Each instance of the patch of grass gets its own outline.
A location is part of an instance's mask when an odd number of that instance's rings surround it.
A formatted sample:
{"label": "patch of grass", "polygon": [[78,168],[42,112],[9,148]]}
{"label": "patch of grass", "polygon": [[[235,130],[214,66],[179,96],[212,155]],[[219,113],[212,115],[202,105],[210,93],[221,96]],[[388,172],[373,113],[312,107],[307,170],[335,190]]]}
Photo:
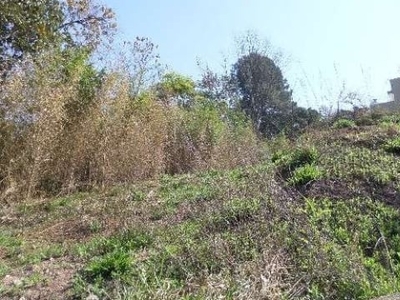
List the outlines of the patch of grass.
{"label": "patch of grass", "polygon": [[336,201],[307,199],[304,210],[308,225],[301,230],[306,230],[305,236],[298,232],[289,233],[291,237],[290,241],[296,245],[296,264],[313,283],[308,292],[310,297],[321,297],[325,299],[344,299],[348,297],[355,299],[370,299],[393,291],[397,291],[400,287],[397,279],[400,269],[400,262],[396,251],[400,246],[400,227],[397,221],[399,212],[369,199],[358,198],[346,201]]}
{"label": "patch of grass", "polygon": [[4,276],[9,272],[10,268],[8,265],[3,262],[0,262],[0,278],[4,277]]}
{"label": "patch of grass", "polygon": [[45,199],[44,201],[34,202],[36,201],[30,202],[26,202],[18,204],[17,208],[18,212],[26,214],[43,213],[48,213],[54,214],[56,211],[61,213],[67,210],[71,210],[80,202],[91,196],[91,194],[86,192],[78,192],[80,193],[75,193],[67,196],[59,197],[51,199]]}
{"label": "patch of grass", "polygon": [[23,249],[26,251],[21,251],[19,257],[20,263],[25,264],[35,264],[48,259],[61,257],[65,255],[67,251],[67,249],[64,245],[60,244],[41,244],[36,246],[32,249]]}
{"label": "patch of grass", "polygon": [[166,204],[171,206],[175,206],[183,202],[209,201],[215,197],[217,191],[215,187],[209,184],[196,183],[190,182],[189,178],[183,178],[168,181],[164,184],[162,186],[160,190],[160,196],[165,200]]}
{"label": "patch of grass", "polygon": [[230,211],[235,213],[238,212],[242,212],[255,213],[260,209],[261,203],[260,199],[246,199],[234,198],[224,203],[224,208]]}
{"label": "patch of grass", "polygon": [[307,164],[312,164],[317,162],[319,155],[318,150],[314,147],[302,147],[294,150],[292,154],[290,155],[290,159],[287,166],[290,169],[294,169],[298,167],[303,166]]}
{"label": "patch of grass", "polygon": [[15,237],[11,232],[3,231],[1,232],[0,233],[0,249],[4,254],[7,257],[11,257],[15,256],[19,253],[20,253],[23,246],[24,246],[24,241],[19,238]]}
{"label": "patch of grass", "polygon": [[77,275],[74,280],[74,294],[80,297],[89,293],[93,293],[101,297],[107,296],[107,288],[113,289],[109,285],[113,282],[118,282],[121,284],[127,284],[132,281],[131,277],[136,275],[135,263],[135,253],[139,253],[151,245],[154,239],[150,234],[140,230],[128,230],[124,232],[109,238],[100,237],[95,239],[88,243],[82,245],[78,245],[75,249],[75,253],[84,259],[88,260],[87,264]]}
{"label": "patch of grass", "polygon": [[169,205],[165,206],[156,206],[152,208],[150,214],[149,219],[152,221],[158,221],[164,218],[172,215],[175,213],[176,213],[176,207],[170,206],[172,205]]}
{"label": "patch of grass", "polygon": [[102,225],[100,221],[98,220],[92,220],[89,225],[89,228],[92,233],[97,233],[101,231],[102,229]]}
{"label": "patch of grass", "polygon": [[371,116],[367,115],[361,117],[356,119],[355,122],[356,125],[361,127],[362,126],[370,126],[375,125],[377,124],[376,120],[374,120]]}
{"label": "patch of grass", "polygon": [[[261,164],[224,171],[217,170],[174,176],[164,176],[158,180],[148,181],[103,192],[81,201],[71,201],[63,198],[49,199],[15,214],[34,226],[17,238],[16,232],[22,232],[16,222],[11,229],[0,234],[0,249],[10,253],[3,268],[0,262],[0,275],[28,264],[34,264],[57,255],[72,256],[82,265],[74,280],[73,297],[84,298],[91,293],[103,299],[289,299],[297,297],[301,299],[368,299],[400,290],[400,238],[399,211],[378,203],[383,189],[392,195],[400,187],[400,162],[397,157],[386,152],[382,146],[391,135],[379,127],[355,130],[334,131],[338,136],[332,136],[332,129],[306,135],[295,146],[287,140],[279,143],[284,146],[275,148],[273,158]],[[40,239],[33,234],[36,228],[45,229],[69,210],[68,221],[85,217],[85,228],[96,235],[86,243],[71,245],[66,252],[60,252],[56,245],[37,240],[33,246],[26,237]],[[320,178],[308,189],[298,187]],[[357,141],[370,142],[375,147],[367,147]],[[276,174],[286,172],[285,181]],[[336,196],[336,187],[343,193]],[[47,205],[48,209],[39,210]]]}
{"label": "patch of grass", "polygon": [[240,224],[248,222],[257,214],[261,207],[261,202],[258,198],[251,199],[236,198],[224,203],[223,207],[219,210],[215,210],[214,213],[206,217],[207,221],[204,222],[208,232],[223,232],[234,228]]}
{"label": "patch of grass", "polygon": [[315,147],[311,146],[304,147],[298,147],[291,151],[287,152],[276,152],[272,159],[274,163],[278,166],[278,172],[283,178],[289,182],[289,184],[295,186],[307,184],[310,181],[318,179],[322,177],[322,172],[316,165],[318,161],[320,156],[318,151]]}
{"label": "patch of grass", "polygon": [[96,238],[89,242],[85,244],[81,244],[76,246],[74,251],[82,258],[86,258],[96,256],[101,256],[119,249],[129,252],[128,251],[140,250],[149,246],[153,243],[153,239],[152,235],[142,230],[138,229],[130,229],[115,236],[107,238],[103,237]]}
{"label": "patch of grass", "polygon": [[45,284],[47,281],[46,277],[41,274],[38,272],[33,272],[32,274],[27,277],[23,279],[23,284],[24,288],[27,288],[38,285],[38,284],[43,283]]}
{"label": "patch of grass", "polygon": [[392,115],[386,115],[382,116],[379,120],[379,122],[383,123],[387,123],[398,124],[400,123],[400,115],[398,114],[394,114]]}
{"label": "patch of grass", "polygon": [[366,148],[346,147],[331,147],[330,152],[323,156],[319,165],[327,178],[339,178],[349,180],[359,180],[364,182],[382,185],[385,185],[391,182],[397,182],[400,178],[400,162],[394,157],[390,155],[385,155],[385,152],[381,150],[375,151]]}

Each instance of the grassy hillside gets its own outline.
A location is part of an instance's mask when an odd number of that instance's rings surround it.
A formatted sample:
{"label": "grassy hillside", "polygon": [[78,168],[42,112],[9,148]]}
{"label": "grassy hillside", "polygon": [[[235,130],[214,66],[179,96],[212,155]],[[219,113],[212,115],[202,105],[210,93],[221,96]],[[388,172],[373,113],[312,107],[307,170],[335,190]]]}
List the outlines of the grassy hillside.
{"label": "grassy hillside", "polygon": [[142,181],[127,185],[64,196],[3,205],[0,212],[0,293],[2,299],[19,299],[22,295],[27,299],[84,299],[96,295],[101,299],[367,299],[400,291],[400,193],[400,126],[393,122],[383,122],[376,126],[336,128],[308,132],[294,142],[282,137],[270,142],[263,163],[224,171],[208,171],[175,176],[163,176],[156,180]]}

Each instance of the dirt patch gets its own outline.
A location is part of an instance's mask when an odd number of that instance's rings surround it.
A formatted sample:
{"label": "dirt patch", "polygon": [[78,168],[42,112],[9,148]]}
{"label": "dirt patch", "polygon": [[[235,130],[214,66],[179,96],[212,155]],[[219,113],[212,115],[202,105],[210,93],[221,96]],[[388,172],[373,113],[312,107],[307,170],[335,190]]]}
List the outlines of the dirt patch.
{"label": "dirt patch", "polygon": [[385,185],[373,184],[365,184],[364,187],[365,191],[366,191],[370,194],[372,198],[376,199],[384,203],[394,207],[400,209],[400,191],[398,190],[393,182],[390,183]]}
{"label": "dirt patch", "polygon": [[5,259],[7,256],[7,249],[3,248],[4,247],[0,247],[0,259]]}
{"label": "dirt patch", "polygon": [[12,274],[6,276],[2,283],[8,288],[10,288],[18,283],[23,289],[19,292],[14,292],[11,294],[2,295],[2,299],[27,299],[31,300],[42,299],[66,299],[70,293],[70,290],[72,286],[73,278],[77,271],[82,266],[78,263],[74,262],[67,258],[63,257],[64,258],[51,259],[40,263],[36,265],[27,266],[20,270],[16,271]]}
{"label": "dirt patch", "polygon": [[304,196],[314,198],[327,198],[335,200],[344,200],[359,197],[366,197],[377,200],[394,207],[400,208],[400,193],[393,182],[385,185],[373,184],[366,182],[345,181],[329,179],[322,179],[310,183],[304,186],[299,187],[299,190]]}
{"label": "dirt patch", "polygon": [[356,193],[347,183],[342,181],[329,179],[322,179],[320,180],[314,181],[304,186],[299,187],[299,190],[304,196],[314,198],[327,198],[340,200],[341,199],[348,199],[360,196],[360,194]]}
{"label": "dirt patch", "polygon": [[83,241],[88,240],[93,233],[87,221],[73,219],[75,220],[68,220],[57,223],[49,227],[47,227],[43,230],[36,233],[32,236],[36,239],[44,240],[49,242],[60,243],[67,241]]}
{"label": "dirt patch", "polygon": [[100,234],[103,236],[107,236],[116,232],[123,224],[122,220],[111,218],[106,219],[92,218],[80,219],[76,218],[59,222],[34,233],[29,232],[29,238],[54,243],[77,242],[82,242],[90,240],[94,236]]}

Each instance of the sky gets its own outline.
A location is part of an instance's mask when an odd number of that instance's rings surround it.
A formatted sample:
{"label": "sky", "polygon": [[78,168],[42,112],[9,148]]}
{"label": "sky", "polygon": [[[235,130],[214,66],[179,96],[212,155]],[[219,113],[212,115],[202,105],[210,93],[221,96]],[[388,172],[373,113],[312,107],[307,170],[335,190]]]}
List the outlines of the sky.
{"label": "sky", "polygon": [[225,57],[231,64],[237,59],[235,39],[249,31],[257,34],[260,39],[267,40],[287,58],[282,70],[294,92],[294,100],[302,106],[308,107],[335,106],[341,91],[361,94],[362,104],[368,104],[375,98],[381,103],[389,100],[387,93],[390,88],[389,79],[400,76],[400,4],[400,0],[231,0],[103,0],[104,4],[113,9],[116,14],[119,32],[118,40],[133,40],[136,36],[147,37],[159,46],[158,50],[162,60],[172,70],[198,79],[201,71],[197,64],[198,59],[216,71],[220,71]]}

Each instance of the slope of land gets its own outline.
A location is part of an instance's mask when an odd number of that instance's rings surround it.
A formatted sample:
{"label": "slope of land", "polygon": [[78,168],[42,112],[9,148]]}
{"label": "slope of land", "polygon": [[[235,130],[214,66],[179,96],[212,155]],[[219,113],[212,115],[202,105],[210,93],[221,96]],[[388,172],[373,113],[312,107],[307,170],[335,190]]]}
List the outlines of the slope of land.
{"label": "slope of land", "polygon": [[261,164],[225,171],[216,170],[195,174],[164,176],[156,180],[135,183],[110,189],[79,193],[63,196],[4,204],[0,212],[0,294],[2,299],[83,299],[102,299],[370,299],[399,291],[400,265],[400,159],[400,127],[393,123],[383,123],[376,126],[310,131],[294,142],[281,137],[269,143],[268,158]]}

